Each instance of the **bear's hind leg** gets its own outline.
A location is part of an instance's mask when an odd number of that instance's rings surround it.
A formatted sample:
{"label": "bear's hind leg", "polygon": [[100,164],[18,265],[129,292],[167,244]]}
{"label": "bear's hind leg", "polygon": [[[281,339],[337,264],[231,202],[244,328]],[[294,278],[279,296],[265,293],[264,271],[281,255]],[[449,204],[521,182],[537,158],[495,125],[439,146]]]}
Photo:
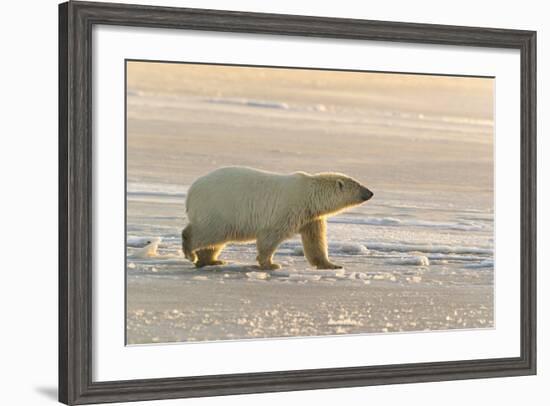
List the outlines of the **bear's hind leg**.
{"label": "bear's hind leg", "polygon": [[281,268],[280,265],[272,262],[272,258],[275,251],[279,245],[286,237],[282,236],[275,232],[262,232],[257,238],[257,247],[258,253],[257,260],[259,264],[260,269],[267,270],[272,270]]}
{"label": "bear's hind leg", "polygon": [[181,235],[182,239],[182,251],[185,257],[193,263],[197,261],[197,257],[195,253],[193,252],[192,247],[191,248],[192,244],[191,237],[192,239],[191,230],[191,225],[187,225],[183,230]]}
{"label": "bear's hind leg", "polygon": [[319,269],[341,269],[342,267],[331,262],[328,257],[328,250],[326,238],[326,221],[324,218],[320,218],[303,226],[300,231],[305,256],[309,263]]}
{"label": "bear's hind leg", "polygon": [[195,265],[197,267],[202,267],[210,265],[223,265],[227,262],[217,259],[217,258],[222,249],[223,249],[224,245],[219,245],[213,247],[205,248],[197,250],[194,254],[196,254],[197,258]]}

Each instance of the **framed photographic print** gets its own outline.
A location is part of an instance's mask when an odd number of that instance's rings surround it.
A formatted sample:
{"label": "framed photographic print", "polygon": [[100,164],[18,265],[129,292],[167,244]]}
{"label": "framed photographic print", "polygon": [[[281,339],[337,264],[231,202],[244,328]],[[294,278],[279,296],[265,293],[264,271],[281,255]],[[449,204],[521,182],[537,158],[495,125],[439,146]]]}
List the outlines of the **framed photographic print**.
{"label": "framed photographic print", "polygon": [[535,32],[527,31],[68,1],[59,6],[59,86],[60,249],[59,400],[67,405],[524,375],[536,374],[536,172],[536,82]]}

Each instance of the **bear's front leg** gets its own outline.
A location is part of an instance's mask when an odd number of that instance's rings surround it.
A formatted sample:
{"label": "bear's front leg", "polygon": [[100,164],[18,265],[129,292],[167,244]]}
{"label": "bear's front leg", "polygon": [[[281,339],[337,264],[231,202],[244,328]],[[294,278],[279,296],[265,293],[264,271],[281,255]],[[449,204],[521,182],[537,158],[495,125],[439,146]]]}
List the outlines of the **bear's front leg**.
{"label": "bear's front leg", "polygon": [[259,234],[257,238],[257,247],[258,253],[257,260],[259,264],[259,268],[263,270],[272,270],[279,269],[282,267],[280,265],[272,262],[272,257],[279,244],[286,238],[275,231],[264,231]]}
{"label": "bear's front leg", "polygon": [[302,227],[300,231],[305,256],[309,263],[319,269],[340,269],[343,267],[330,262],[328,255],[328,250],[326,238],[326,218],[320,218],[309,223]]}

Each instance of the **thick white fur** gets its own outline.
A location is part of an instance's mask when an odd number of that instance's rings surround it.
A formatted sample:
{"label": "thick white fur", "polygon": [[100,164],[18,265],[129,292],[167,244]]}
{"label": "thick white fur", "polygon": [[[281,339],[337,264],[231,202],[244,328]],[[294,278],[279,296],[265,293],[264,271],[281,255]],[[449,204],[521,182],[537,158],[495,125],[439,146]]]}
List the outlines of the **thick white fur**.
{"label": "thick white fur", "polygon": [[223,263],[217,260],[217,256],[227,242],[236,242],[257,241],[258,251],[258,259],[261,268],[272,269],[279,267],[271,262],[272,256],[279,243],[301,232],[307,259],[315,266],[329,268],[338,267],[328,261],[325,235],[326,230],[325,217],[336,213],[344,209],[364,202],[367,189],[351,178],[341,174],[327,173],[312,175],[301,172],[286,175],[243,167],[228,167],[218,169],[196,180],[190,187],[186,203],[189,224],[183,232],[183,250],[187,258],[193,261],[198,266]]}

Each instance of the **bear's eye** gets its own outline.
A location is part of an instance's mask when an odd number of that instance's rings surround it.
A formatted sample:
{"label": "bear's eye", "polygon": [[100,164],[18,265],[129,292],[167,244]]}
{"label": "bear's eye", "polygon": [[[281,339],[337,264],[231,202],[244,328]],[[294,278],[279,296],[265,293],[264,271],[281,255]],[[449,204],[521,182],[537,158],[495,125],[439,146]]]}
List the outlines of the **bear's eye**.
{"label": "bear's eye", "polygon": [[342,191],[344,188],[344,182],[341,180],[339,180],[337,181],[339,189]]}

